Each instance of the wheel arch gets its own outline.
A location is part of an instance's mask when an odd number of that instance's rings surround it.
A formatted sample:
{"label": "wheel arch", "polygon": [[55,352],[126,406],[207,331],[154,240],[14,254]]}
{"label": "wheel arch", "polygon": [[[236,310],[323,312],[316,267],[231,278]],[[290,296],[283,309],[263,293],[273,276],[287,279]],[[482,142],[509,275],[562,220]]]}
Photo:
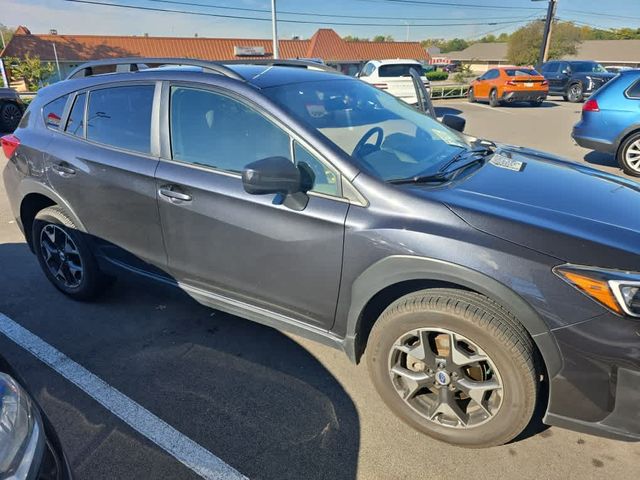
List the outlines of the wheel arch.
{"label": "wheel arch", "polygon": [[22,198],[19,212],[21,225],[29,248],[33,250],[31,232],[34,219],[38,212],[50,206],[57,205],[62,206],[80,230],[86,231],[82,223],[67,203],[54,191],[48,187],[32,180],[24,180],[22,187]]}
{"label": "wheel arch", "polygon": [[370,331],[382,311],[392,302],[405,295],[422,289],[441,287],[458,288],[477,292],[503,305],[521,322],[533,339],[543,359],[547,373],[551,378],[562,368],[562,362],[558,347],[548,327],[535,310],[519,295],[511,289],[494,279],[482,273],[460,265],[435,259],[411,256],[390,256],[378,261],[362,273],[353,284],[351,302],[347,320],[347,329],[345,341],[345,349],[352,360],[358,362],[364,352]]}
{"label": "wheel arch", "polygon": [[614,146],[615,144],[615,152],[617,156],[619,150],[621,146],[628,137],[632,135],[640,132],[640,124],[634,124],[624,129],[619,135],[615,141]]}

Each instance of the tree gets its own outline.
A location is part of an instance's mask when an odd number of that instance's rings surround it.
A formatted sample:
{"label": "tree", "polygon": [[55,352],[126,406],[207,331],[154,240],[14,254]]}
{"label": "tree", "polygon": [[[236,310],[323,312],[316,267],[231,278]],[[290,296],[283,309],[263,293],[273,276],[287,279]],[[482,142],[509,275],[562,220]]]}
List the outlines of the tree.
{"label": "tree", "polygon": [[[14,34],[15,30],[16,29],[8,27],[1,23],[0,24],[0,33],[1,33],[4,40],[5,44],[8,44]],[[2,47],[2,43],[0,41],[0,48]]]}
{"label": "tree", "polygon": [[39,87],[47,84],[46,81],[54,72],[54,66],[50,63],[43,63],[38,56],[32,56],[28,53],[23,60],[16,58],[6,58],[5,63],[10,69],[12,77],[25,80],[27,87],[30,91],[37,91]]}
{"label": "tree", "polygon": [[368,38],[360,37],[350,35],[346,35],[348,36],[343,37],[343,40],[350,42],[363,41],[368,42],[369,40]]}
{"label": "tree", "polygon": [[[539,52],[542,40],[544,25],[542,21],[534,21],[517,30],[511,34],[508,43],[508,61],[516,65],[535,65],[538,61]],[[580,43],[582,39],[581,29],[577,27],[571,22],[554,22],[551,38],[551,42],[549,50],[549,58],[554,59],[561,58],[567,55],[574,55],[577,51],[577,47]]]}
{"label": "tree", "polygon": [[466,49],[471,44],[465,40],[461,38],[455,38],[445,42],[441,47],[442,53],[447,53],[453,51],[458,51]]}
{"label": "tree", "polygon": [[385,36],[383,35],[377,35],[373,37],[372,41],[375,42],[393,42],[394,40],[394,38],[390,35]]}

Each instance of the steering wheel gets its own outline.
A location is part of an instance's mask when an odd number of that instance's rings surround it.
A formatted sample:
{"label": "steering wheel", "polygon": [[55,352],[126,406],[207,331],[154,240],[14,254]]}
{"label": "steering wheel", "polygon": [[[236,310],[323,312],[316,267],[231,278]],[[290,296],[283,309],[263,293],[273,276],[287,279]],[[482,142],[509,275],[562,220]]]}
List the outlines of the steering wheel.
{"label": "steering wheel", "polygon": [[[358,158],[363,159],[363,157],[375,151],[380,150],[384,135],[383,129],[380,127],[373,127],[365,133],[363,137],[359,140],[353,151],[352,156]],[[377,134],[376,142],[372,145],[367,143],[370,138]]]}

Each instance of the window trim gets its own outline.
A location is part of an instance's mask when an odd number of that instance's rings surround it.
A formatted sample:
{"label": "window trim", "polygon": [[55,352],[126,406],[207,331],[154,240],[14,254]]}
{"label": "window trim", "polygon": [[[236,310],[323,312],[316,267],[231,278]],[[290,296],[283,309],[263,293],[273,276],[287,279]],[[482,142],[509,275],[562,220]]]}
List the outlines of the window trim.
{"label": "window trim", "polygon": [[66,101],[61,114],[60,121],[61,125],[64,119],[66,126],[66,116],[68,112],[67,110],[70,109],[69,101],[71,98],[75,98],[75,92],[71,92],[60,96],[43,105],[40,109],[40,117],[42,120],[45,128],[53,132],[57,132],[62,133],[63,131],[59,128],[54,128],[48,125],[46,119],[44,115],[44,109],[49,105],[66,96]]}
{"label": "window trim", "polygon": [[[87,108],[89,95],[88,94],[88,90],[81,90],[73,93],[71,97],[72,101],[68,106],[68,110],[64,118],[64,128],[58,131],[72,138],[86,140],[86,128]],[[81,121],[83,126],[82,131],[82,135],[75,135],[67,131],[68,123],[74,106],[79,96],[85,94],[85,102],[83,108],[82,117]]]}
{"label": "window trim", "polygon": [[[344,176],[343,172],[300,135],[282,122],[264,108],[247,98],[230,89],[218,85],[186,81],[175,81],[167,80],[162,82],[161,109],[161,121],[160,132],[161,150],[160,161],[171,163],[231,177],[241,179],[241,174],[208,166],[191,163],[172,159],[173,153],[171,147],[170,103],[171,87],[178,87],[189,88],[206,91],[225,96],[241,103],[262,115],[288,135],[291,141],[296,141],[306,149],[322,163],[338,173],[339,177],[339,187],[340,195],[344,195],[343,182],[348,182],[353,190],[357,190],[349,180]],[[309,190],[308,195],[321,197],[362,206],[368,206],[368,201],[363,201],[364,196],[358,191],[359,198],[349,198],[342,196],[332,196]]]}

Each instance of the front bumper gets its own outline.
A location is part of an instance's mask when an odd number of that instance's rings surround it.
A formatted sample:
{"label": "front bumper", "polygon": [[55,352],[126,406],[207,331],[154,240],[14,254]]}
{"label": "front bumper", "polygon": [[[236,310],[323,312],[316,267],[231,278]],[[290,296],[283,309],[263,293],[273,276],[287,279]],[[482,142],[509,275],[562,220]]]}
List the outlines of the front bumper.
{"label": "front bumper", "polygon": [[544,90],[521,91],[505,91],[502,96],[502,100],[507,102],[524,101],[542,101],[546,99],[548,92]]}
{"label": "front bumper", "polygon": [[627,441],[640,441],[640,355],[640,321],[617,316],[611,313],[605,313],[590,320],[564,328],[557,329],[552,332],[560,350],[563,361],[562,370],[549,381],[550,392],[548,409],[544,419],[545,423],[591,434]]}

